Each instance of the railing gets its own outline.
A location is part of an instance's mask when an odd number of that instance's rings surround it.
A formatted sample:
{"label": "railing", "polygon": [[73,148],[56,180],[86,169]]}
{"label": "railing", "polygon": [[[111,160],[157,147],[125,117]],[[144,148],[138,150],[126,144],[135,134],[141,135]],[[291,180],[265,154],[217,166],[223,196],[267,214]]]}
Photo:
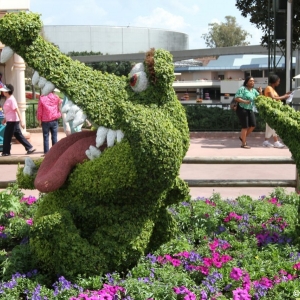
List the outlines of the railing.
{"label": "railing", "polygon": [[[213,180],[209,179],[205,180],[197,180],[185,179],[189,187],[294,187],[297,192],[300,188],[300,183],[297,168],[296,173],[295,180],[260,180],[226,180],[228,179],[220,180]],[[185,164],[296,164],[292,158],[284,157],[185,157],[182,163]],[[25,157],[5,157],[0,160],[0,164],[8,165],[25,164]],[[11,183],[15,183],[15,181],[2,181],[0,184],[1,189],[7,188]],[[33,158],[31,159],[36,160],[41,158]]]}
{"label": "railing", "polygon": [[[300,183],[297,169],[295,179],[296,180],[267,180],[263,179],[255,180],[226,180],[228,179],[220,180],[195,180],[187,179],[185,180],[188,184],[189,187],[294,187],[297,192],[300,187]],[[183,160],[183,164],[249,164],[296,164],[292,158],[284,157],[185,157]]]}
{"label": "railing", "polygon": [[[29,128],[34,128],[38,127],[38,122],[36,117],[37,105],[39,104],[35,103],[28,103],[27,101],[26,106],[26,127]],[[62,126],[62,121],[63,120],[59,119],[59,126]]]}

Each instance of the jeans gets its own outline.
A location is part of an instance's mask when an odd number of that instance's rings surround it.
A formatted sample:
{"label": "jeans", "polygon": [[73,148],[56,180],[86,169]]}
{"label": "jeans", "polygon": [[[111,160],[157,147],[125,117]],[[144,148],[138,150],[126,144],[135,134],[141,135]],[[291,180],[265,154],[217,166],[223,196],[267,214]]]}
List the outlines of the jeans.
{"label": "jeans", "polygon": [[58,121],[57,119],[52,121],[46,122],[42,122],[43,141],[44,151],[45,155],[49,150],[49,132],[51,132],[52,147],[56,142],[57,144],[57,137],[58,125]]}
{"label": "jeans", "polygon": [[4,132],[3,147],[3,153],[6,154],[12,154],[10,153],[11,149],[11,145],[12,137],[14,136],[16,139],[18,141],[25,147],[26,151],[27,151],[33,148],[31,144],[28,141],[23,135],[20,128],[19,123],[19,121],[15,122],[7,122],[5,128]]}

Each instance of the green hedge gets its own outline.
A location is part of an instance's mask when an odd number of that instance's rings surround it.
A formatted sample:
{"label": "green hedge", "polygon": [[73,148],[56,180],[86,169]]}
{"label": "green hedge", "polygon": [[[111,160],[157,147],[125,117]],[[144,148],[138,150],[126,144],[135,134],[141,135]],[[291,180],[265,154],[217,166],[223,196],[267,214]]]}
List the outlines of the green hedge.
{"label": "green hedge", "polygon": [[[184,104],[184,109],[185,107],[188,122],[189,130],[192,131],[239,131],[241,128],[238,118],[235,112],[229,109],[229,105],[215,106],[199,104]],[[265,131],[265,122],[259,114],[255,112],[257,125],[255,131],[262,132],[260,131]]]}

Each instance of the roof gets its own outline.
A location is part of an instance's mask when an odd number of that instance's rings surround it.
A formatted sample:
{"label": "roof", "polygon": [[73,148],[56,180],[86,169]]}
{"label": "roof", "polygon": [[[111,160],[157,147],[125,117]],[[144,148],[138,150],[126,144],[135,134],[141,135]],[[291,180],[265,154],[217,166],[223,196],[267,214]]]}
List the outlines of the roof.
{"label": "roof", "polygon": [[[209,71],[226,70],[239,70],[262,69],[268,69],[268,55],[250,55],[246,54],[244,55],[228,55],[220,56],[215,60],[211,60],[204,68],[203,66],[187,65],[179,67],[175,66],[175,72],[196,71],[206,71],[211,70]],[[282,56],[276,56],[275,59],[277,68],[285,68],[285,58]],[[295,58],[293,58],[293,65],[295,62]]]}

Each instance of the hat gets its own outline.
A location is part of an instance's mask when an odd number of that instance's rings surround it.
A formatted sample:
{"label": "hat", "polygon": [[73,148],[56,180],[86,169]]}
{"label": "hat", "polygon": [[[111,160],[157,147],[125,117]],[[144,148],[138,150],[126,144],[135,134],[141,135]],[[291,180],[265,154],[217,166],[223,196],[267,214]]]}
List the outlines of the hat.
{"label": "hat", "polygon": [[0,88],[0,91],[4,92],[8,92],[11,90],[9,89],[5,86],[4,86]]}

